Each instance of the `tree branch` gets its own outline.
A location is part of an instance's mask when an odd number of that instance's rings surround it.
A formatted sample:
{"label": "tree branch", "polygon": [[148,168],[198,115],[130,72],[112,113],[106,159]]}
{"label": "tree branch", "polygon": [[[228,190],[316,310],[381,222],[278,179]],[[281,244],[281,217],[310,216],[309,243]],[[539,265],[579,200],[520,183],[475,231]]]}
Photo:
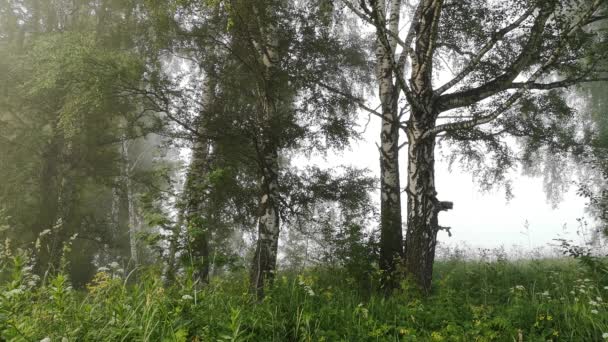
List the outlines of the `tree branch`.
{"label": "tree branch", "polygon": [[533,62],[542,45],[542,34],[544,33],[546,23],[552,12],[553,6],[545,6],[536,18],[532,27],[530,36],[522,48],[521,52],[514,62],[507,68],[503,74],[485,84],[478,87],[463,91],[440,96],[440,110],[445,111],[456,108],[468,106],[484,99],[492,96],[507,89],[515,78],[527,67]]}
{"label": "tree branch", "polygon": [[435,93],[439,96],[462,80],[475,69],[483,57],[494,47],[496,43],[503,39],[505,35],[517,28],[533,13],[535,8],[531,7],[525,12],[515,21],[513,23],[494,33],[491,38],[473,57],[467,66],[457,75],[451,80],[436,90]]}

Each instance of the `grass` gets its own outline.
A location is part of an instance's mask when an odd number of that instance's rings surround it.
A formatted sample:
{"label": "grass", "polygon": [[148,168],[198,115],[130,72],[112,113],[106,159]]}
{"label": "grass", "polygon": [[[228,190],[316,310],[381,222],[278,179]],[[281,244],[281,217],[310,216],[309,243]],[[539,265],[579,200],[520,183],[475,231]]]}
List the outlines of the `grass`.
{"label": "grass", "polygon": [[300,274],[287,271],[279,273],[266,298],[258,303],[248,295],[246,274],[237,273],[215,278],[210,285],[198,291],[186,275],[169,287],[163,286],[159,273],[154,267],[140,273],[137,281],[129,281],[123,271],[110,267],[101,269],[86,289],[73,290],[63,274],[48,278],[45,285],[31,273],[22,257],[13,257],[2,269],[6,281],[0,287],[0,340],[17,341],[40,341],[48,338],[52,341],[599,341],[608,340],[608,279],[606,270],[584,267],[574,259],[544,259],[521,261],[469,261],[455,259],[437,262],[432,296],[423,299],[406,280],[401,284],[401,288],[389,297],[368,291],[343,269],[326,267],[311,268]]}

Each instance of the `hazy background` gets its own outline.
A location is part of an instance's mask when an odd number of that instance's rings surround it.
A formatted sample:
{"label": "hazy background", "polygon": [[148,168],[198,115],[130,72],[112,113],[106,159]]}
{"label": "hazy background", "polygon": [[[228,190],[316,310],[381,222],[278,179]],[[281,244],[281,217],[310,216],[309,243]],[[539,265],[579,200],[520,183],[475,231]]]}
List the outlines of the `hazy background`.
{"label": "hazy background", "polygon": [[[590,223],[594,220],[585,213],[586,199],[576,195],[576,185],[571,186],[569,191],[563,195],[563,200],[554,204],[550,203],[543,188],[543,178],[524,176],[521,171],[511,173],[513,199],[507,200],[504,187],[497,187],[489,192],[482,191],[478,183],[474,181],[472,174],[467,172],[456,161],[451,168],[443,156],[448,151],[438,149],[436,164],[436,182],[439,200],[454,202],[454,210],[440,213],[440,225],[451,227],[452,238],[446,232],[440,231],[438,238],[441,244],[454,247],[465,245],[474,248],[495,248],[503,246],[508,250],[528,251],[556,243],[552,239],[561,238],[571,239],[577,242],[584,242],[584,237],[576,234],[580,224],[577,219],[583,218]],[[346,165],[369,168],[374,176],[380,175],[379,156],[376,146],[379,141],[380,119],[372,115],[362,140],[353,142],[350,148],[344,151],[331,153],[326,157],[316,155],[309,158],[298,156],[294,161],[296,165],[301,166],[314,164],[323,167]],[[401,188],[405,188],[407,181],[407,147],[403,147],[400,152]],[[367,112],[361,111],[359,123],[361,132],[365,128],[368,118]],[[407,196],[402,193],[403,220],[405,223]],[[400,138],[402,143],[405,137],[402,132]],[[375,200],[380,196],[378,191],[374,196]]]}

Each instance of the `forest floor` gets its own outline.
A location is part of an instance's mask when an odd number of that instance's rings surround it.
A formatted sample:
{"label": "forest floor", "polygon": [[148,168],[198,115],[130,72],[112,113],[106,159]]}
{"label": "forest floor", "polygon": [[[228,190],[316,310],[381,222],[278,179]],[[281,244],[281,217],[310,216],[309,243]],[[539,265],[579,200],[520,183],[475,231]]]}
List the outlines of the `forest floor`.
{"label": "forest floor", "polygon": [[215,277],[209,285],[197,291],[185,275],[172,287],[164,287],[158,273],[151,270],[139,275],[137,281],[126,281],[120,270],[111,267],[101,268],[86,289],[75,290],[70,287],[67,277],[61,274],[48,279],[46,287],[17,259],[10,265],[4,264],[4,275],[11,278],[0,286],[0,340],[19,341],[329,341],[608,341],[608,270],[604,269],[605,260],[597,259],[593,264],[565,258],[515,261],[474,261],[452,260],[436,262],[433,293],[424,298],[406,282],[389,297],[368,289],[375,287],[374,275],[349,276],[345,269],[323,267],[311,268],[301,273],[284,271],[279,273],[263,302],[254,301],[248,293],[246,272]]}

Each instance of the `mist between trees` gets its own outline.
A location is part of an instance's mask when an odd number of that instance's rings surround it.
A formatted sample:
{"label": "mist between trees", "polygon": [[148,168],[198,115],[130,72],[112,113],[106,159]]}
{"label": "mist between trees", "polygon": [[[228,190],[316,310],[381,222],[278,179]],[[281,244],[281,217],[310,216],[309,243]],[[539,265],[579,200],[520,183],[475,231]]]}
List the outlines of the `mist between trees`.
{"label": "mist between trees", "polygon": [[[67,1],[11,0],[0,3],[0,234],[3,253],[27,251],[33,272],[43,279],[64,270],[75,288],[90,283],[100,267],[114,262],[136,281],[141,270],[156,266],[168,286],[187,273],[200,288],[216,277],[246,269],[251,293],[261,300],[276,277],[279,254],[286,268],[303,269],[312,265],[340,265],[366,287],[373,272],[381,274],[377,289],[388,295],[407,278],[425,295],[431,292],[438,231],[458,228],[441,226],[440,212],[459,209],[457,199],[439,198],[435,183],[435,154],[439,144],[449,152],[449,161],[475,174],[481,188],[501,187],[510,192],[510,172],[522,166],[530,174],[544,174],[549,185],[575,180],[601,230],[607,218],[606,197],[608,126],[606,82],[608,78],[607,6],[604,0],[508,0],[504,1],[450,0],[343,0]],[[295,167],[291,161],[301,155],[339,153],[360,138],[367,117],[381,121],[377,155],[360,158],[379,158],[380,174],[353,167]],[[563,177],[566,164],[581,171],[578,178]],[[548,193],[559,199],[559,188],[548,186]],[[407,155],[407,165],[399,165],[399,153]],[[280,236],[285,244],[278,253]]]}

